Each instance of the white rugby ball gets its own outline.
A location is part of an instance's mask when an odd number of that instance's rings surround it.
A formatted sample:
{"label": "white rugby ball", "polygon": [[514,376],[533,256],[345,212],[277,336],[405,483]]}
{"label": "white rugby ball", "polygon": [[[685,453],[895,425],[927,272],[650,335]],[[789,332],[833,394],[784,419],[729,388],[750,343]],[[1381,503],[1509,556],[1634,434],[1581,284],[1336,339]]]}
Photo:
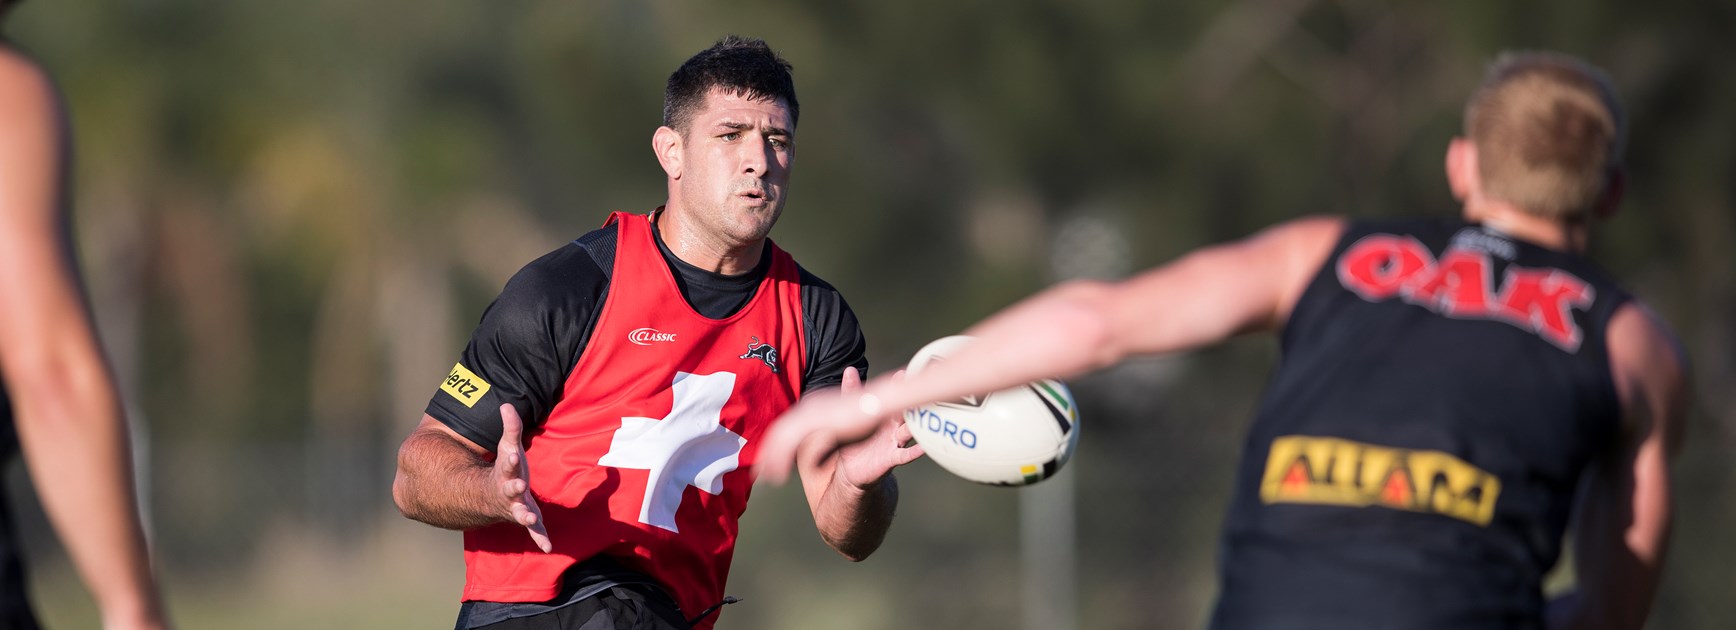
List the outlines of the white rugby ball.
{"label": "white rugby ball", "polygon": [[[1079,417],[1075,401],[1066,386],[1059,381],[1046,379],[1004,390],[905,410],[905,422],[929,458],[953,474],[970,481],[991,485],[1018,486],[1032,484],[1054,475],[1067,462],[1077,442]],[[938,339],[919,350],[907,367],[905,378],[921,378],[922,371],[975,340],[963,335]]]}

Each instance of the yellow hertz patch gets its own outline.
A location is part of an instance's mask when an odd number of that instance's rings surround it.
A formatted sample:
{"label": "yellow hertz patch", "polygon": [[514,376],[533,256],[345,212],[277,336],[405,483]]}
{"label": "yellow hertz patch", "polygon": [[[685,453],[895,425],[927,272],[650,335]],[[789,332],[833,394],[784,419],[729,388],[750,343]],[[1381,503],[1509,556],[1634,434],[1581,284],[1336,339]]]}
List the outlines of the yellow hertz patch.
{"label": "yellow hertz patch", "polygon": [[473,407],[490,389],[491,385],[460,364],[455,365],[450,373],[442,383],[440,389],[469,407]]}
{"label": "yellow hertz patch", "polygon": [[1359,507],[1378,506],[1416,512],[1441,514],[1486,527],[1491,520],[1501,487],[1499,478],[1449,454],[1441,452],[1392,448],[1333,438],[1305,436],[1283,436],[1273,442],[1261,486],[1261,496],[1263,503],[1300,503]]}

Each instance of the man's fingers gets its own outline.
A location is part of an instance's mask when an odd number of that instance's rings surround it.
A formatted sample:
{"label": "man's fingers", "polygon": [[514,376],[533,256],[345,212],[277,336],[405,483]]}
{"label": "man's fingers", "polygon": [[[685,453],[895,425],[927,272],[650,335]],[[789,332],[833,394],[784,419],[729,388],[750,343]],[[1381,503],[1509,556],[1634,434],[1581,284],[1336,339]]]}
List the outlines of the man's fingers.
{"label": "man's fingers", "polygon": [[534,525],[540,521],[540,516],[535,512],[529,509],[526,504],[520,503],[515,503],[511,508],[514,520],[519,525],[528,527]]}
{"label": "man's fingers", "polygon": [[500,408],[503,430],[499,449],[503,452],[514,451],[522,449],[522,422],[515,409],[511,404],[502,404]]}
{"label": "man's fingers", "polygon": [[546,554],[552,552],[552,543],[545,528],[540,521],[536,524],[526,528],[537,547]]}
{"label": "man's fingers", "polygon": [[552,551],[552,545],[538,503],[526,493],[523,502],[513,504],[512,509],[514,521],[526,528],[533,541],[545,553]]}
{"label": "man's fingers", "polygon": [[925,451],[920,444],[911,444],[910,446],[902,448],[896,450],[895,455],[896,459],[901,460],[896,465],[901,466],[914,461],[925,455]]}
{"label": "man's fingers", "polygon": [[893,439],[894,443],[902,445],[910,442],[915,438],[908,424],[900,422],[895,427],[893,431]]}
{"label": "man's fingers", "polygon": [[847,393],[855,391],[861,387],[861,380],[859,371],[853,365],[845,368],[840,386],[840,390]]}

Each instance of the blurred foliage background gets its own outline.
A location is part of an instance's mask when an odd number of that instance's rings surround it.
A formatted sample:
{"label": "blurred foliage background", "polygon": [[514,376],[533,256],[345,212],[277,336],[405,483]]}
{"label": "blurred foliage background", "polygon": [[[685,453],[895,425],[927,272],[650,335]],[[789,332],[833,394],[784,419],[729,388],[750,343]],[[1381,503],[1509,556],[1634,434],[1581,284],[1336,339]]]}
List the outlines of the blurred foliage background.
{"label": "blurred foliage background", "polygon": [[[897,367],[918,347],[1063,277],[1116,277],[1307,212],[1370,216],[1456,213],[1442,175],[1443,151],[1482,67],[1504,48],[1549,48],[1580,55],[1612,72],[1633,118],[1625,212],[1595,233],[1593,253],[1677,328],[1698,371],[1689,438],[1678,465],[1678,526],[1653,628],[1728,628],[1735,622],[1730,447],[1736,435],[1736,221],[1736,131],[1732,1],[1391,3],[1371,0],[806,2],[331,0],[35,2],[16,9],[5,32],[57,76],[70,102],[77,142],[76,226],[94,302],[137,426],[147,508],[171,607],[184,628],[451,627],[462,577],[459,536],[401,519],[389,500],[394,453],[491,298],[518,266],[599,224],[611,209],[648,210],[664,200],[663,175],[649,151],[667,73],[726,32],[764,37],[794,63],[803,111],[793,198],[773,238],[846,294],[864,324],[877,368]],[[1078,628],[1186,628],[1202,624],[1214,590],[1213,551],[1240,437],[1276,353],[1271,339],[1249,339],[1185,357],[1136,362],[1075,383],[1087,424],[1079,453],[1057,485],[1075,486]],[[722,628],[1001,628],[1021,625],[1020,492],[966,484],[922,461],[903,470],[899,522],[876,557],[852,566],[823,547],[794,488],[760,488],[745,524]],[[24,500],[37,594],[53,627],[95,627],[95,616],[30,500]],[[27,498],[19,466],[9,480]]]}

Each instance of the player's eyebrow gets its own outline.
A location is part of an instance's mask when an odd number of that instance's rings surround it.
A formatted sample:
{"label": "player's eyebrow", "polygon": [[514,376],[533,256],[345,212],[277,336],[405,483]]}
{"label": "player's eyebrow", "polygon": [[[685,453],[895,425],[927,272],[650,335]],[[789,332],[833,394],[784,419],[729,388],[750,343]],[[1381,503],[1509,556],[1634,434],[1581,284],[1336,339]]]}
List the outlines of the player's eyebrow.
{"label": "player's eyebrow", "polygon": [[[740,131],[755,129],[757,125],[750,123],[726,120],[715,124],[713,128]],[[787,129],[776,126],[768,126],[763,129],[764,135],[771,136],[778,136],[791,137],[794,135]]]}

